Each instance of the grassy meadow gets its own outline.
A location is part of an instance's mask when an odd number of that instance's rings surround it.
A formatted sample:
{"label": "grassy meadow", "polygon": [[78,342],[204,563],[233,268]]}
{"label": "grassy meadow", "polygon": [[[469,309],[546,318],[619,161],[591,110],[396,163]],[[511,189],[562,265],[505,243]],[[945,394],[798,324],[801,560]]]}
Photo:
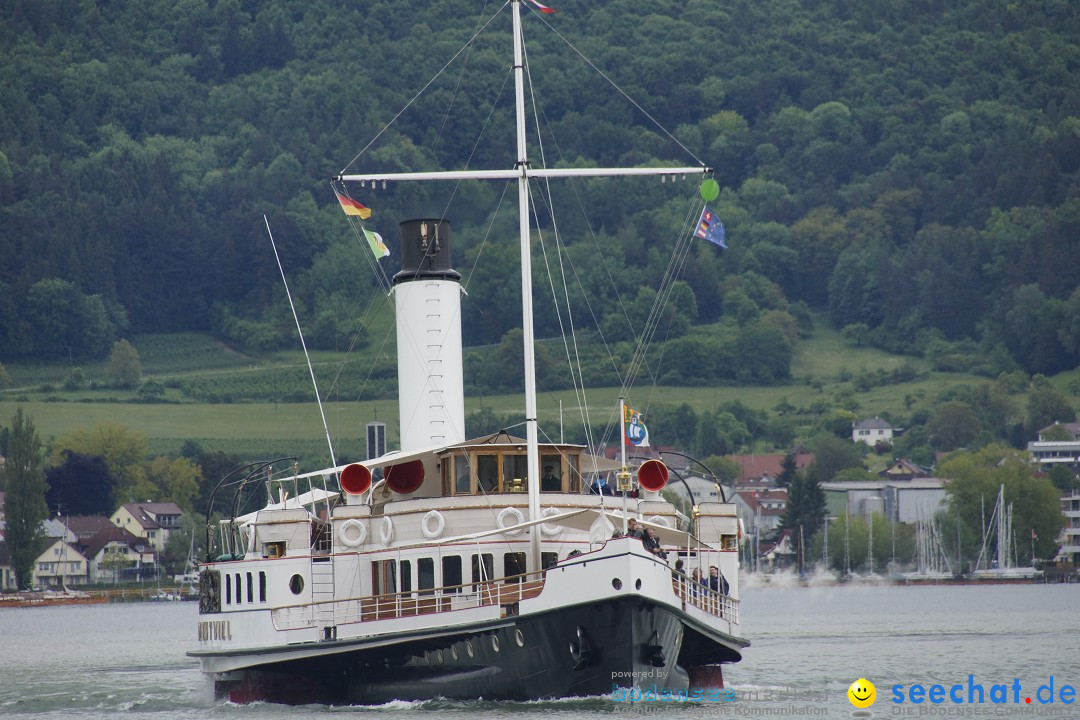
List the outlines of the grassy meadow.
{"label": "grassy meadow", "polygon": [[[310,402],[257,402],[199,403],[184,396],[177,388],[184,378],[217,374],[225,376],[250,375],[270,384],[284,372],[308,371],[301,351],[268,354],[257,358],[240,353],[202,334],[135,337],[144,379],[156,379],[166,387],[165,402],[141,403],[134,392],[104,387],[94,379],[104,377],[104,365],[79,367],[85,381],[77,388],[64,387],[73,370],[64,357],[54,364],[6,366],[15,388],[0,394],[0,425],[6,425],[19,405],[31,416],[42,440],[47,443],[77,429],[103,422],[118,422],[145,435],[153,453],[175,453],[185,441],[194,441],[207,450],[253,457],[296,454],[318,464],[330,457],[325,429],[312,391]],[[687,403],[699,414],[733,400],[773,414],[782,400],[795,407],[800,426],[810,426],[822,411],[845,406],[861,417],[887,414],[898,418],[922,408],[931,410],[950,385],[984,383],[988,379],[966,374],[929,372],[921,359],[891,355],[872,348],[854,346],[820,318],[812,335],[799,344],[789,384],[763,387],[648,387],[631,391],[630,401],[636,408]],[[390,447],[397,441],[398,408],[395,399],[363,400],[335,396],[333,378],[343,363],[344,353],[314,353],[313,358],[321,393],[330,400],[324,404],[327,426],[337,456],[356,457],[364,455],[366,423],[376,419],[387,422]],[[537,399],[542,432],[557,440],[561,409],[567,425],[581,422],[581,402],[573,391],[546,392],[541,388]],[[590,388],[583,394],[594,427],[613,420],[618,388]],[[466,398],[466,413],[488,408],[499,416],[523,416],[522,399],[517,394]],[[875,370],[890,372],[905,366],[920,371],[915,381],[856,390],[852,378]],[[1075,371],[1053,379],[1054,384],[1076,405],[1074,389],[1080,376]],[[386,352],[381,341],[374,341],[372,354]],[[1024,409],[1022,393],[1014,397],[1018,409]],[[675,438],[654,438],[654,442],[673,443]]]}

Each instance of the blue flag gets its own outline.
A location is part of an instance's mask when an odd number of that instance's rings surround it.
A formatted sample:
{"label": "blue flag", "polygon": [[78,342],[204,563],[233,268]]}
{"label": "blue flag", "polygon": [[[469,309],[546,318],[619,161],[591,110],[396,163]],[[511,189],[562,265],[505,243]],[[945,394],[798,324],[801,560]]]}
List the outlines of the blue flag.
{"label": "blue flag", "polygon": [[700,217],[695,236],[704,239],[717,245],[724,249],[728,249],[725,243],[725,230],[722,222],[713,213],[707,206],[705,206]]}

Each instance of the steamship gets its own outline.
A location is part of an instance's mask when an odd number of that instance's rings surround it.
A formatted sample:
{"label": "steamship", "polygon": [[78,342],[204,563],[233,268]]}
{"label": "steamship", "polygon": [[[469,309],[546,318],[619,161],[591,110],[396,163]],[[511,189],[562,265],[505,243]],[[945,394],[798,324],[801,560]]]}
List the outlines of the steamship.
{"label": "steamship", "polygon": [[[207,557],[199,572],[198,647],[190,652],[213,682],[218,697],[238,702],[369,704],[430,698],[523,700],[609,694],[620,687],[679,691],[723,686],[722,664],[739,661],[748,642],[739,636],[738,527],[735,506],[727,501],[699,503],[689,518],[660,496],[670,472],[658,459],[633,466],[594,455],[583,444],[540,442],[534,372],[529,225],[529,182],[577,175],[678,177],[708,173],[707,167],[554,169],[537,168],[527,155],[524,106],[523,0],[511,0],[517,116],[517,156],[510,170],[343,174],[334,180],[344,187],[399,182],[498,180],[517,185],[522,268],[525,438],[503,432],[466,440],[460,314],[463,291],[451,261],[451,225],[444,217],[400,222],[401,269],[393,278],[399,382],[400,448],[367,461],[300,474],[286,457],[247,465],[222,480],[210,502],[225,519],[207,523]],[[725,593],[691,581],[692,569],[716,566],[729,583]],[[651,552],[640,539],[624,535],[630,517],[655,533],[663,553]],[[265,485],[269,503],[255,512],[240,514],[242,494]],[[589,492],[591,483],[602,472],[618,478],[620,495]]]}

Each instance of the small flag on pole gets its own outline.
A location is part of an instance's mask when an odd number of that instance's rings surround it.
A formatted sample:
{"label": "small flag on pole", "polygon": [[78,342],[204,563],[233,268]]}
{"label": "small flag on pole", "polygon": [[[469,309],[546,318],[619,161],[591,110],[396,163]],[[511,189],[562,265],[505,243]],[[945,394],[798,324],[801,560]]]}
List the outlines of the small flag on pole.
{"label": "small flag on pole", "polygon": [[700,217],[695,236],[704,239],[717,245],[724,249],[728,249],[725,243],[725,230],[722,222],[713,213],[707,206],[705,206]]}
{"label": "small flag on pole", "polygon": [[390,252],[379,233],[367,230],[365,227],[363,231],[371,250],[377,259],[388,256]]}
{"label": "small flag on pole", "polygon": [[553,14],[557,12],[556,10],[541,3],[536,0],[529,0],[530,3],[542,12],[546,14]]}
{"label": "small flag on pole", "polygon": [[369,219],[372,213],[371,210],[357,201],[343,194],[335,189],[335,193],[340,204],[343,210],[347,216],[357,216],[363,219]]}
{"label": "small flag on pole", "polygon": [[628,405],[624,405],[624,416],[623,420],[624,430],[624,444],[639,447],[649,447],[649,441],[647,428],[641,419],[641,414],[637,411],[631,409]]}

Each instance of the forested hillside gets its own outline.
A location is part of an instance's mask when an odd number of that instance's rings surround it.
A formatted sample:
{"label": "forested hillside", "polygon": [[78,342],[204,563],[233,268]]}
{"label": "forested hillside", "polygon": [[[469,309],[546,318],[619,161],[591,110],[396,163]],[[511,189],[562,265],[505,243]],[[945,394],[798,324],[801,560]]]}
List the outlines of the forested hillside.
{"label": "forested hillside", "polygon": [[[720,339],[698,336],[667,355],[690,364],[667,380],[775,381],[788,373],[783,342],[767,332],[806,322],[810,309],[827,309],[833,324],[876,346],[929,358],[937,369],[1053,374],[1078,364],[1080,346],[1080,4],[1066,0],[1032,2],[916,0],[656,0],[652,2],[552,0],[559,13],[545,18],[697,156],[715,168],[724,192],[714,205],[728,227],[729,253],[701,246],[685,277],[674,335],[706,323]],[[315,346],[333,348],[349,343],[377,286],[367,258],[357,252],[327,182],[354,158],[498,6],[462,0],[375,0],[358,3],[300,0],[269,3],[235,0],[7,0],[0,13],[0,360],[101,358],[119,337],[199,329],[255,351],[293,343],[293,330],[261,216],[268,215]],[[461,58],[365,156],[383,169],[502,167],[507,143],[473,149],[477,128],[505,117],[505,102],[490,120],[486,108],[505,80],[504,35],[498,32]],[[640,132],[643,116],[618,96],[601,101],[596,78],[527,12],[530,72],[550,131],[564,140],[557,163],[687,162],[679,146]],[[614,297],[647,309],[666,260],[653,243],[674,213],[627,194],[596,190],[583,198],[597,209],[599,242],[617,256],[585,283],[600,295],[589,305],[612,340],[630,339]],[[467,344],[494,343],[519,324],[520,305],[505,300],[506,284],[482,280],[507,276],[517,249],[476,250],[501,188],[462,188],[452,217],[460,266],[478,274],[464,311]],[[373,225],[395,246],[396,222],[412,211],[441,211],[440,198],[392,191],[366,202],[377,209]],[[768,345],[777,364],[758,363],[737,373],[740,342],[748,353]],[[711,343],[714,371],[692,379],[693,351]],[[540,331],[554,331],[555,315],[538,305]]]}

